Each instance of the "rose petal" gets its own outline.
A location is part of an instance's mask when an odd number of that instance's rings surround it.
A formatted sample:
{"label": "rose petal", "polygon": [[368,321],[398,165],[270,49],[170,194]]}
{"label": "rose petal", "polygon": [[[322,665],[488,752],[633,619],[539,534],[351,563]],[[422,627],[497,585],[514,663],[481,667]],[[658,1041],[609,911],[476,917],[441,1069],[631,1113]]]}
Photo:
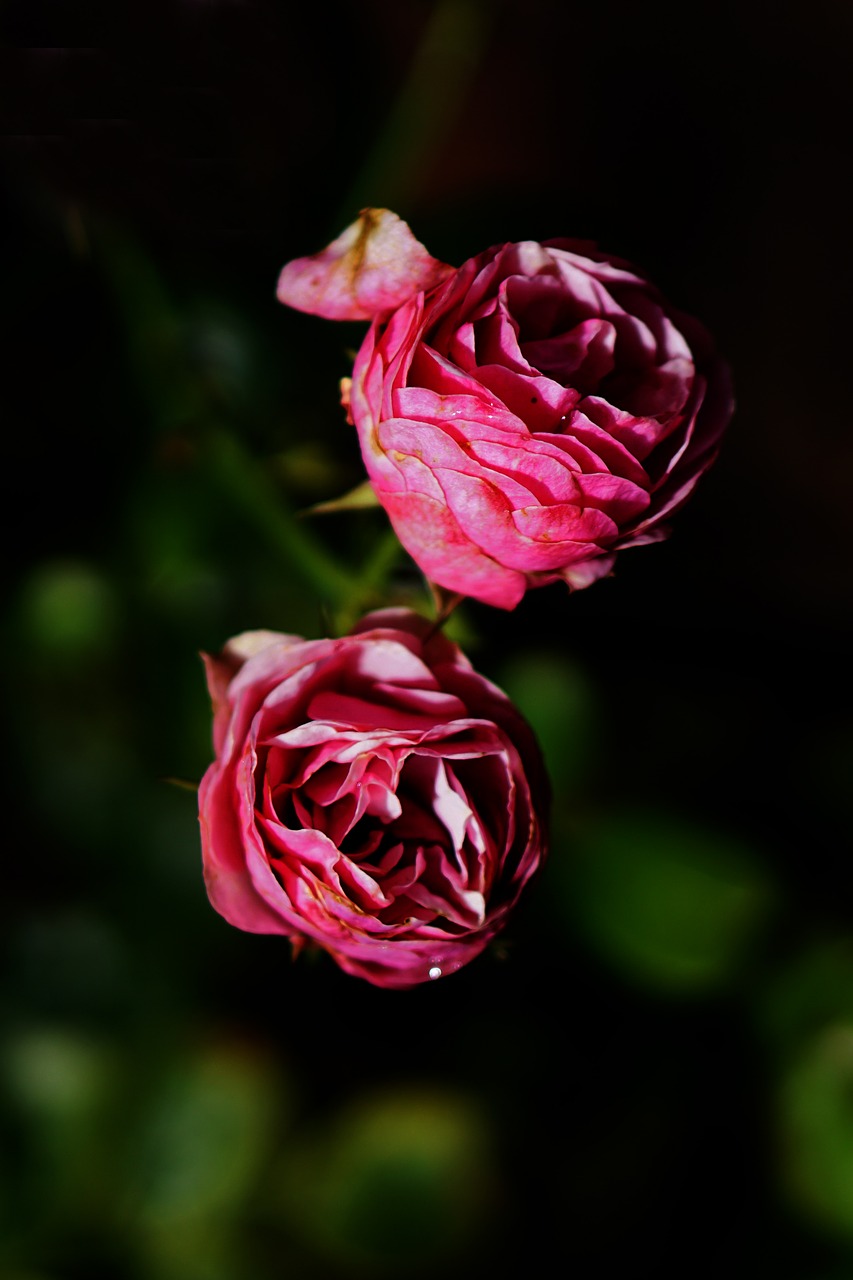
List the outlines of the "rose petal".
{"label": "rose petal", "polygon": [[277,300],[298,310],[331,319],[348,320],[368,320],[392,310],[416,293],[430,289],[451,273],[452,268],[434,259],[412,234],[407,224],[389,210],[368,208],[361,211],[360,216],[321,252],[291,261],[280,272],[277,289]]}

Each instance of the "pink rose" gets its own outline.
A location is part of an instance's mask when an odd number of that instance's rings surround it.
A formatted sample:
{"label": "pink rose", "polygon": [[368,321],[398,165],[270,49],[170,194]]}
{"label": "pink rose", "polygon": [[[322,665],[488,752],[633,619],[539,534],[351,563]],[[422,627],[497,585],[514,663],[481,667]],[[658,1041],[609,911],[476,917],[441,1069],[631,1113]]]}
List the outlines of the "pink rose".
{"label": "pink rose", "polygon": [[629,264],[580,241],[521,242],[491,248],[453,269],[431,258],[403,223],[387,210],[365,210],[358,221],[322,253],[287,264],[279,278],[278,299],[301,310],[344,319],[373,319],[357,356],[347,399],[370,480],[404,547],[430,580],[448,590],[512,610],[528,588],[562,580],[575,590],[610,572],[618,550],[663,539],[670,532],[664,522],[682,505],[714,458],[733,409],[729,374],[701,323],[668,305],[656,288]]}
{"label": "pink rose", "polygon": [[214,711],[215,758],[200,784],[199,801],[204,874],[211,905],[231,924],[251,932],[284,934],[297,945],[310,940],[327,950],[344,970],[383,987],[406,987],[453,972],[477,956],[500,929],[545,854],[548,786],[533,733],[504,694],[475,671],[459,649],[424,619],[402,608],[374,612],[342,639],[309,640],[263,631],[246,633],[231,640],[219,656],[204,656]]}

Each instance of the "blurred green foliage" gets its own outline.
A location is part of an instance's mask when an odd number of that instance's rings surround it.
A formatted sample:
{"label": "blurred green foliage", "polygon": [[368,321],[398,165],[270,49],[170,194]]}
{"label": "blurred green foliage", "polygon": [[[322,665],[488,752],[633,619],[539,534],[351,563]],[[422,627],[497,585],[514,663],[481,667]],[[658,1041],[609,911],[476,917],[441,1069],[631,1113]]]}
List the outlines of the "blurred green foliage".
{"label": "blurred green foliage", "polygon": [[[211,756],[209,710],[198,653],[253,625],[311,634],[344,630],[368,607],[399,601],[434,615],[436,604],[376,511],[355,506],[317,517],[304,510],[359,483],[358,473],[327,437],[282,414],[292,363],[265,379],[269,356],[255,326],[218,300],[176,299],[128,233],[92,222],[90,270],[105,277],[126,361],[125,394],[141,436],[113,522],[87,554],[74,547],[35,561],[21,577],[4,622],[11,655],[6,685],[17,806],[30,813],[28,855],[4,942],[0,1274],[20,1280],[225,1280],[463,1274],[485,1260],[498,1274],[525,1250],[540,1205],[550,1250],[571,1219],[574,1257],[586,1265],[612,1212],[639,1231],[634,1215],[651,1194],[678,1197],[665,1172],[679,1161],[679,1126],[701,1124],[679,1072],[700,1090],[713,1087],[705,1035],[728,1044],[726,1071],[753,1079],[728,1121],[766,1165],[765,1230],[789,1234],[853,1261],[853,1119],[850,1112],[853,968],[849,939],[813,946],[807,929],[787,937],[792,907],[763,846],[688,807],[635,800],[611,773],[612,724],[598,674],[548,635],[514,648],[484,610],[461,605],[446,629],[510,694],[535,727],[552,778],[554,847],[540,886],[513,925],[439,1007],[434,994],[412,993],[410,1009],[354,987],[319,956],[292,963],[285,947],[236,935],[209,911],[201,884],[194,789]],[[623,1063],[620,1026],[641,1027],[642,1057]],[[702,1030],[701,1008],[729,1030]]]}
{"label": "blurred green foliage", "polygon": [[[610,768],[613,722],[596,672],[550,637],[514,648],[482,610],[461,605],[446,629],[510,694],[535,727],[552,778],[554,846],[541,882],[506,935],[443,996],[412,992],[409,1005],[358,989],[317,955],[294,964],[281,944],[236,935],[209,911],[201,882],[194,789],[211,756],[209,710],[198,653],[253,625],[311,634],[343,630],[373,604],[407,603],[433,616],[436,605],[376,511],[353,508],[310,518],[304,508],[353,487],[360,477],[330,442],[282,413],[293,364],[266,381],[264,340],[227,305],[172,299],[155,266],[126,233],[91,225],[91,271],[105,274],[126,360],[125,407],[141,435],[114,519],[88,553],[72,547],[34,562],[21,576],[4,621],[9,650],[6,690],[16,808],[27,813],[27,854],[5,933],[0,1070],[0,1274],[12,1280],[270,1280],[283,1274],[311,1280],[516,1269],[540,1213],[542,1258],[571,1230],[574,1262],[588,1268],[614,1213],[629,1233],[652,1228],[662,1200],[708,1194],[699,1176],[727,1177],[722,1147],[681,1186],[669,1173],[700,1146],[718,1071],[741,1078],[720,1132],[751,1147],[746,1182],[765,1176],[757,1240],[778,1235],[774,1274],[784,1275],[782,1254],[853,1261],[852,967],[849,937],[817,948],[798,919],[766,848],[701,810],[635,801]],[[622,1036],[646,1046],[625,1057]]]}
{"label": "blurred green foliage", "polygon": [[798,1046],[797,1054],[783,1071],[778,1097],[778,1144],[785,1188],[795,1209],[801,1211],[820,1226],[853,1243],[853,1021],[839,1021],[823,1027],[819,1033]]}
{"label": "blurred green foliage", "polygon": [[575,836],[574,854],[565,873],[565,906],[590,944],[628,980],[667,992],[701,995],[739,977],[766,919],[772,895],[768,876],[753,853],[729,834],[711,833],[666,812],[636,811],[601,814]]}
{"label": "blurred green foliage", "polygon": [[[274,274],[227,279],[214,252],[169,255],[105,200],[80,201],[25,179],[16,193],[24,210],[8,260],[9,335],[30,334],[31,362],[8,375],[21,392],[10,413],[11,476],[32,499],[2,620],[7,825],[0,980],[0,1280],[365,1280],[369,1277],[622,1273],[632,1277],[774,1276],[774,1280],[840,1280],[853,1274],[853,945],[850,900],[836,891],[849,875],[852,723],[818,685],[821,652],[769,623],[754,641],[736,608],[719,601],[694,624],[681,615],[680,580],[663,550],[589,592],[535,591],[511,617],[464,602],[445,629],[516,702],[536,730],[552,780],[551,858],[500,940],[454,979],[405,994],[375,991],[342,975],[326,957],[232,930],[209,909],[202,883],[194,790],[211,757],[210,712],[199,654],[254,626],[313,636],[347,629],[368,608],[400,602],[434,617],[436,603],[376,509],[308,510],[358,487],[363,470],[336,391],[362,333],[288,315],[274,303]],[[391,104],[371,132],[347,100],[346,147],[365,131],[358,173],[315,146],[337,194],[401,208],[430,182],[426,160],[467,125],[466,111],[496,84],[518,110],[514,70],[475,76],[503,7],[467,0],[418,7],[420,40],[374,90]],[[733,576],[743,552],[741,528],[724,543],[719,510],[709,505],[692,529]],[[538,88],[540,46],[550,31],[534,9],[511,33],[512,70],[528,44]],[[641,608],[645,565],[664,565],[657,620]],[[285,127],[298,137],[320,102],[290,104]],[[559,131],[575,90],[560,79]],[[769,671],[768,651],[785,655],[784,680]],[[577,76],[586,13],[569,59]],[[519,127],[518,153],[531,149],[535,130]],[[390,59],[377,42],[358,67]],[[303,221],[322,242],[316,202]],[[403,9],[382,37],[406,35]]]}
{"label": "blurred green foliage", "polygon": [[342,1109],[336,1105],[320,1124],[283,1152],[270,1197],[269,1210],[287,1222],[306,1248],[355,1275],[432,1274],[437,1267],[459,1266],[465,1257],[474,1260],[498,1201],[491,1133],[476,1097],[410,1087],[359,1097]]}

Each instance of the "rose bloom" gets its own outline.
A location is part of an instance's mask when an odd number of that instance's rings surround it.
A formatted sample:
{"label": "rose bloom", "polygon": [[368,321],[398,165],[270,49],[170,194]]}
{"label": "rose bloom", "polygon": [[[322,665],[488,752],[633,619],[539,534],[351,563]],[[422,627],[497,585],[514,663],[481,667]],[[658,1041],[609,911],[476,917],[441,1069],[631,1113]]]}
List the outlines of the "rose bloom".
{"label": "rose bloom", "polygon": [[455,269],[430,257],[401,220],[387,210],[369,209],[323,252],[287,264],[279,279],[278,298],[297,309],[337,319],[372,319],[344,396],[371,483],[401,542],[429,580],[449,590],[506,609],[515,608],[527,589],[560,580],[581,589],[611,571],[617,551],[667,537],[669,517],[682,505],[714,458],[734,406],[728,371],[701,323],[670,306],[637,269],[583,241],[520,242],[490,248]]}
{"label": "rose bloom", "polygon": [[545,857],[548,785],[534,734],[505,694],[474,670],[461,651],[426,620],[403,608],[369,614],[344,638],[311,640],[263,631],[245,633],[229,641],[221,655],[204,657],[214,712],[215,759],[200,782],[199,801],[204,877],[212,906],[233,925],[251,932],[284,934],[298,946],[309,940],[328,951],[342,969],[382,987],[404,988],[452,973],[478,955],[505,924],[522,890]]}

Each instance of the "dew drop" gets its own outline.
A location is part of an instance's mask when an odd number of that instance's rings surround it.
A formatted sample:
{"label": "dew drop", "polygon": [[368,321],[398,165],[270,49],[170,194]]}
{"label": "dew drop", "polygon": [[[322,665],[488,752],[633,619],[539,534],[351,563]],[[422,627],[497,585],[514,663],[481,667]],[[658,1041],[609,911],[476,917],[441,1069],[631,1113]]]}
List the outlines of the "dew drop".
{"label": "dew drop", "polygon": [[429,969],[428,977],[433,980],[440,978],[442,975],[442,969],[438,966],[434,966]]}

